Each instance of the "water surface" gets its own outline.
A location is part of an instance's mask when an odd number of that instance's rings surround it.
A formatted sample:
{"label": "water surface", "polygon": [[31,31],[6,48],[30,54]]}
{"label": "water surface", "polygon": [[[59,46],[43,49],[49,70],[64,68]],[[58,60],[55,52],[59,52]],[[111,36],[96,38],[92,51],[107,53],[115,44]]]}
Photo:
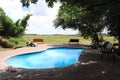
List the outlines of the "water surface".
{"label": "water surface", "polygon": [[44,51],[37,52],[26,54],[15,56],[11,58],[9,58],[6,62],[8,65],[19,68],[35,69],[51,68],[56,68],[65,67],[73,64],[77,62],[81,53],[86,49],[78,48],[51,48],[49,49],[48,49]]}

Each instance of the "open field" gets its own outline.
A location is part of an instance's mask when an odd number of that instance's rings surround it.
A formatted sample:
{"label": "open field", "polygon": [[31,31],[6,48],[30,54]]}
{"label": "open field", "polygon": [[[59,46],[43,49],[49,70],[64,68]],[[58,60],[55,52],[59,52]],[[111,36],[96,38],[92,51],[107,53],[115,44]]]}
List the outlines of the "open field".
{"label": "open field", "polygon": [[[89,45],[91,43],[91,39],[90,38],[88,39],[84,39],[83,37],[76,35],[53,35],[55,36],[51,35],[46,36],[34,35],[25,35],[24,37],[23,35],[23,40],[26,41],[30,40],[31,41],[35,38],[40,38],[44,39],[44,43],[47,44],[68,44],[70,38],[71,39],[79,39],[79,41],[80,39],[79,44],[85,44]],[[109,41],[113,43],[117,42],[117,40],[113,37],[105,35],[103,36],[105,37],[103,37],[105,41]]]}
{"label": "open field", "polygon": [[58,35],[54,36],[46,36],[32,35],[27,35],[23,36],[25,40],[29,39],[31,42],[33,38],[41,38],[45,40],[43,41],[47,44],[68,44],[70,38],[71,39],[79,39],[80,41],[80,45],[81,43],[84,44],[82,43],[89,44],[90,44],[90,39],[85,39],[80,36],[74,36],[76,35],[71,36],[73,35],[68,36],[67,34],[67,36],[63,35],[59,36],[60,35],[56,36]]}
{"label": "open field", "polygon": [[[34,38],[42,38],[44,40],[44,44],[68,44],[70,38],[71,39],[79,39],[79,44],[81,44],[90,45],[91,41],[90,37],[89,39],[84,39],[83,37],[76,35],[25,35],[19,38],[13,38],[9,40],[10,42],[15,44],[15,46],[26,46],[26,42],[30,40],[31,41],[33,41]],[[113,37],[105,35],[104,34],[103,38],[105,41],[109,41],[113,43],[117,42],[117,40]],[[7,50],[9,49],[4,49],[0,48],[0,52],[2,50]]]}

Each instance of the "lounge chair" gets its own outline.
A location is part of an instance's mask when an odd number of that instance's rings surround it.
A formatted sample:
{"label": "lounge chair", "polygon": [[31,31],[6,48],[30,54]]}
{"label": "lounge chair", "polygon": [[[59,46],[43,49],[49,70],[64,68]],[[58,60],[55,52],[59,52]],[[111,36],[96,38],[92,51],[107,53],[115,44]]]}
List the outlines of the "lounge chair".
{"label": "lounge chair", "polygon": [[26,43],[27,48],[28,46],[33,47],[37,47],[37,43],[34,43],[29,41],[27,42]]}
{"label": "lounge chair", "polygon": [[33,42],[41,43],[44,43],[44,40],[40,38],[35,38],[34,37]]}
{"label": "lounge chair", "polygon": [[108,42],[105,42],[102,47],[98,48],[99,53],[101,57],[100,58],[102,62],[103,60],[103,55],[106,54],[113,54],[113,61],[115,61],[115,60],[114,47],[112,43]]}
{"label": "lounge chair", "polygon": [[69,42],[69,44],[74,43],[79,44],[79,39],[70,39]]}

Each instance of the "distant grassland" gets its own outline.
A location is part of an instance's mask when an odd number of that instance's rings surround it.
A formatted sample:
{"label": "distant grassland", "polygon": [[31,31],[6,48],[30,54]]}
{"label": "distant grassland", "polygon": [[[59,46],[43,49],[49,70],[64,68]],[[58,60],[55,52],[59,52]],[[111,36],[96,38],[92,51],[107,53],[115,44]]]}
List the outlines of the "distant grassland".
{"label": "distant grassland", "polygon": [[47,44],[67,44],[69,41],[69,39],[79,39],[80,41],[80,43],[85,43],[89,44],[90,42],[90,40],[89,39],[85,39],[80,36],[78,36],[72,35],[74,36],[70,35],[65,36],[67,35],[60,35],[50,36],[46,36],[32,35],[26,35],[22,37],[26,40],[30,40],[31,42],[33,38],[41,38],[45,40],[43,41]]}
{"label": "distant grassland", "polygon": [[[32,42],[34,38],[42,38],[44,40],[44,44],[68,44],[69,43],[69,39],[79,39],[79,44],[83,44],[90,45],[91,43],[91,39],[90,38],[88,39],[84,39],[83,37],[76,35],[25,35],[19,38],[13,38],[9,39],[9,42],[14,45],[16,45],[13,47],[26,46],[26,42],[30,40]],[[106,41],[109,41],[113,43],[117,43],[118,42],[117,39],[116,39],[113,37],[107,35],[103,35],[103,39]],[[10,48],[4,48],[0,47],[0,51],[7,50],[12,49]]]}
{"label": "distant grassland", "polygon": [[[15,47],[22,46],[26,46],[26,42],[30,40],[32,42],[34,38],[42,38],[44,40],[44,44],[68,44],[69,43],[69,39],[79,39],[79,44],[83,44],[90,45],[91,43],[91,39],[90,38],[88,39],[84,39],[83,37],[76,35],[25,35],[19,38],[13,38],[9,39],[9,41],[10,43],[15,45]],[[110,42],[114,43],[118,42],[117,39],[116,39],[113,37],[107,35],[103,35],[103,39],[106,41],[110,41]],[[6,50],[9,50],[11,48],[2,48],[1,46],[0,51]]]}
{"label": "distant grassland", "polygon": [[[27,41],[29,41],[27,40],[33,41],[34,38],[42,38],[43,39],[45,44],[68,44],[70,38],[71,39],[79,39],[79,44],[85,44],[89,45],[91,43],[91,39],[90,38],[88,39],[84,39],[83,37],[75,35],[43,35],[45,36],[39,35],[25,35],[20,38],[15,38],[11,39],[12,42],[16,42],[17,44],[17,46],[25,46]],[[106,41],[109,41],[113,43],[117,42],[117,40],[113,37],[105,35],[104,35],[103,39]]]}

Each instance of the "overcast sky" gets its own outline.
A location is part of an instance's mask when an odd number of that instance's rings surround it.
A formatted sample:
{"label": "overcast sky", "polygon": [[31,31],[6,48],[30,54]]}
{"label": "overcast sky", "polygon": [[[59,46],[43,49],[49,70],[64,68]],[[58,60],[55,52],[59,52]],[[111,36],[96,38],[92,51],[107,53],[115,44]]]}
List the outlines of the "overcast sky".
{"label": "overcast sky", "polygon": [[54,8],[48,8],[45,2],[43,1],[45,0],[38,0],[40,1],[36,3],[38,4],[34,4],[30,5],[30,7],[29,8],[23,7],[22,8],[22,4],[18,1],[20,0],[0,0],[0,7],[2,7],[7,15],[14,21],[16,21],[18,19],[24,18],[22,17],[29,13],[33,14],[33,16],[31,16],[28,22],[29,26],[27,28],[25,32],[29,34],[76,34],[79,32],[77,31],[76,31],[69,29],[64,30],[60,28],[55,29],[53,25],[53,20],[56,18],[57,12],[59,8],[60,4],[58,4],[58,3],[54,5]]}

